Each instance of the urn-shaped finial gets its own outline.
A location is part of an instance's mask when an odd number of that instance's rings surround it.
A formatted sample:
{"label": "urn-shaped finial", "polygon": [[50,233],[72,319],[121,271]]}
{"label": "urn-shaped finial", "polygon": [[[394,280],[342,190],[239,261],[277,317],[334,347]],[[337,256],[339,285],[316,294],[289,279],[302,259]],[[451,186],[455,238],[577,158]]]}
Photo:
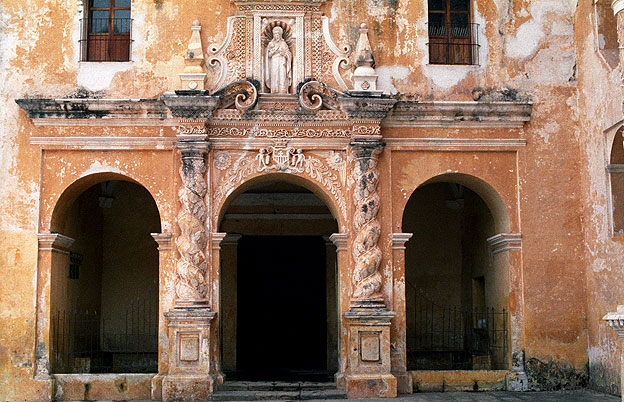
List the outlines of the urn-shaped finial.
{"label": "urn-shaped finial", "polygon": [[374,68],[375,62],[368,35],[368,29],[367,25],[363,23],[360,27],[358,40],[354,54],[355,58],[355,64],[357,67],[354,72],[352,78],[353,88],[352,92],[363,92],[369,94],[379,95],[381,91],[377,91],[377,82],[378,76]]}

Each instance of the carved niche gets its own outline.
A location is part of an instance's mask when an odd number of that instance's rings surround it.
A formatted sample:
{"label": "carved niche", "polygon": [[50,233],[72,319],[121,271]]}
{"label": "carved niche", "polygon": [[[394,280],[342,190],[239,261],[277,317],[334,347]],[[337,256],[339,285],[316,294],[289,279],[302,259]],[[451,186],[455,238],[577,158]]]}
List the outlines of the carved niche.
{"label": "carved niche", "polygon": [[271,71],[267,71],[267,48],[273,38],[275,27],[281,28],[283,38],[292,57],[289,74],[290,82],[287,93],[295,93],[298,84],[309,78],[313,78],[330,86],[346,91],[349,87],[345,81],[351,68],[351,47],[347,45],[336,45],[330,35],[329,19],[320,12],[320,6],[324,1],[299,0],[286,3],[276,3],[265,1],[236,2],[237,11],[236,15],[228,18],[226,37],[222,44],[211,44],[207,50],[207,65],[211,76],[209,85],[211,92],[218,90],[233,82],[246,79],[252,79],[260,83],[260,93],[276,93],[267,86],[267,76],[271,76]]}

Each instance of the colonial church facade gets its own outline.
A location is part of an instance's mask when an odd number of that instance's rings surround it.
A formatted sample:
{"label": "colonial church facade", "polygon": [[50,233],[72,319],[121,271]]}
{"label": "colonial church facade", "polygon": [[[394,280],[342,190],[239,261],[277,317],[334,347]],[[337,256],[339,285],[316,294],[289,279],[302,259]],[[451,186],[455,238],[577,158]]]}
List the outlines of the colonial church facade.
{"label": "colonial church facade", "polygon": [[84,0],[6,1],[0,7],[0,71],[2,82],[0,148],[0,400],[207,400],[226,390],[278,382],[297,385],[299,398],[339,394],[351,397],[389,398],[418,391],[463,390],[543,390],[587,387],[616,394],[621,392],[619,335],[624,336],[624,218],[623,1],[371,0]]}

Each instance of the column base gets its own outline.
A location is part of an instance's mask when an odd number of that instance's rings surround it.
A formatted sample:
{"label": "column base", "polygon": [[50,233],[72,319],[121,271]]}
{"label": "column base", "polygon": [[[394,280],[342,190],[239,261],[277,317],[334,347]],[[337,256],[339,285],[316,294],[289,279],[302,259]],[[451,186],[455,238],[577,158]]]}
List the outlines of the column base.
{"label": "column base", "polygon": [[348,398],[393,398],[397,396],[397,379],[392,375],[350,375],[346,377],[346,390]]}
{"label": "column base", "polygon": [[398,394],[413,394],[413,379],[411,375],[407,372],[401,373],[392,373],[397,381],[397,390]]}
{"label": "column base", "polygon": [[173,375],[172,375],[167,375],[162,382],[162,398],[163,402],[205,401],[210,398],[214,390],[214,386],[215,382],[212,376]]}
{"label": "column base", "polygon": [[345,390],[346,386],[346,377],[344,373],[336,373],[334,376],[337,388],[337,389],[344,390]]}

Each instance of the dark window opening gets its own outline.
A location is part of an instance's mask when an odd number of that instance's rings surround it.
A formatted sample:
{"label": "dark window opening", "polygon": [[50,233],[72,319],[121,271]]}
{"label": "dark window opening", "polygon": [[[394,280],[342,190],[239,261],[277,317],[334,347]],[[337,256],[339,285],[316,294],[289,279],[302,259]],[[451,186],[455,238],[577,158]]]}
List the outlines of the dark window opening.
{"label": "dark window opening", "polygon": [[475,65],[479,64],[478,55],[479,46],[478,41],[478,24],[471,23],[470,7],[469,0],[428,0],[429,11],[428,19],[429,43],[429,64],[458,64]]}
{"label": "dark window opening", "polygon": [[109,61],[118,62],[130,60],[131,40],[131,0],[89,0],[86,18],[82,20],[81,61]]}

